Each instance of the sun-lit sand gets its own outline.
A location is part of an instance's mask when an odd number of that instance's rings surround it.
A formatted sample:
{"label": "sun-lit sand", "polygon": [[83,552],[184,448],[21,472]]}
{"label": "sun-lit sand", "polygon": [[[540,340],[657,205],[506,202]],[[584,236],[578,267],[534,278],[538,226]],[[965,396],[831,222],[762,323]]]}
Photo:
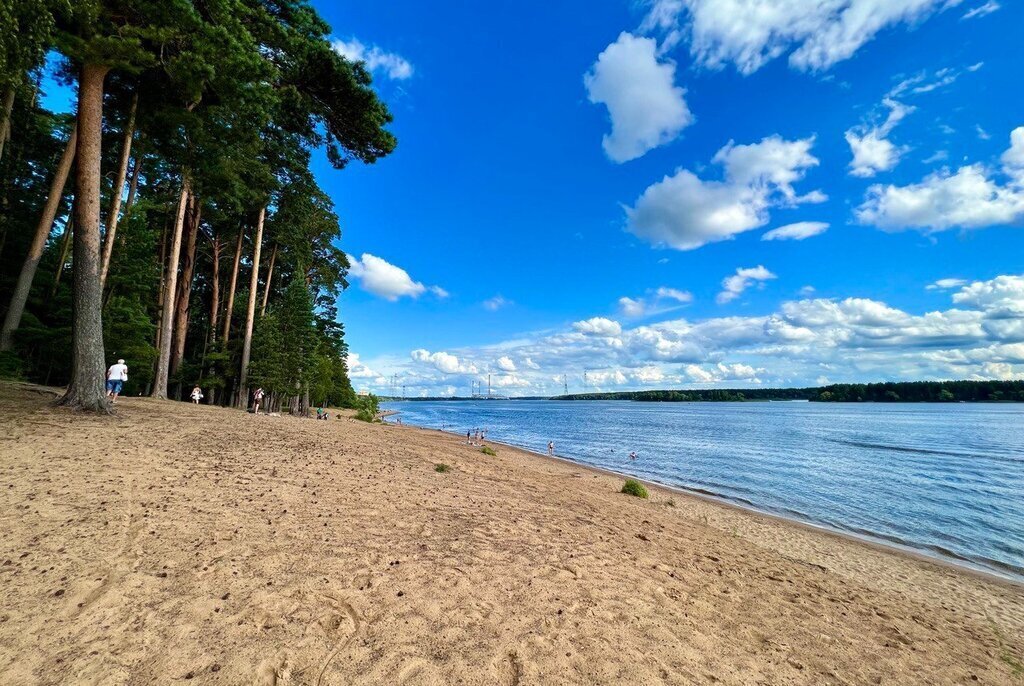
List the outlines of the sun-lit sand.
{"label": "sun-lit sand", "polygon": [[[406,427],[369,425],[348,419],[319,422],[144,399],[123,399],[114,418],[79,416],[49,407],[48,394],[0,384],[0,684],[621,684],[1003,684],[1024,683],[1024,587],[656,487],[646,501],[619,494],[621,478],[500,446],[490,458],[452,436]],[[435,472],[435,463],[449,464],[450,473]]]}

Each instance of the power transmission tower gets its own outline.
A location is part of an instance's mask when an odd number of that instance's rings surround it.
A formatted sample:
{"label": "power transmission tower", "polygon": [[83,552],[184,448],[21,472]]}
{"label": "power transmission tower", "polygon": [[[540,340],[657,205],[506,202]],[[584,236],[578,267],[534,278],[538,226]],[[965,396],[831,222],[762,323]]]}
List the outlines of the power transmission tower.
{"label": "power transmission tower", "polygon": [[563,387],[564,395],[568,395],[567,378],[567,377],[564,373],[563,376]]}

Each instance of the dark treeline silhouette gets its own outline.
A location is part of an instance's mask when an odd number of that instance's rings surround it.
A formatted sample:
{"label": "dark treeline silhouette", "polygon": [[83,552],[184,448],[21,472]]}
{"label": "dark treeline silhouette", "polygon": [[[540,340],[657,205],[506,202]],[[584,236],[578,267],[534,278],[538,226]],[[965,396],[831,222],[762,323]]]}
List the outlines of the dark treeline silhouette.
{"label": "dark treeline silhouette", "polygon": [[644,402],[663,402],[782,401],[802,400],[822,402],[990,402],[1011,401],[1024,402],[1024,381],[961,381],[890,382],[863,384],[834,384],[822,387],[802,388],[775,388],[676,390],[658,390],[623,392],[571,394],[551,398],[557,400],[628,400]]}

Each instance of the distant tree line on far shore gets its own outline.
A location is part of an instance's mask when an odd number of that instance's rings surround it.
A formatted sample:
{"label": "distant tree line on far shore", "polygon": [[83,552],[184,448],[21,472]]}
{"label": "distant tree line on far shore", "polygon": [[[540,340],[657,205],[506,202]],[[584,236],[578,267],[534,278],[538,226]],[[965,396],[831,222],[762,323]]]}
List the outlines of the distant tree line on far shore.
{"label": "distant tree line on far shore", "polygon": [[963,381],[948,381],[890,382],[862,384],[837,384],[808,388],[775,388],[670,390],[570,394],[551,398],[557,400],[628,400],[644,402],[669,402],[782,401],[803,400],[819,402],[994,402],[1009,401],[1024,402],[1024,381]]}

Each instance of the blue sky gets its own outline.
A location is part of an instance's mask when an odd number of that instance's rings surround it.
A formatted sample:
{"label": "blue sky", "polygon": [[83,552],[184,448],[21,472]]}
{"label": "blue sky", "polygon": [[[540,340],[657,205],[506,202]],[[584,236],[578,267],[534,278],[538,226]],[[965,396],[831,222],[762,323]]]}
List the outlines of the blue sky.
{"label": "blue sky", "polygon": [[[491,373],[510,394],[553,392],[562,373],[580,391],[586,369],[590,389],[810,384],[835,381],[923,378],[1021,378],[1021,322],[997,318],[1023,312],[1024,188],[1000,157],[1011,147],[1010,131],[1024,124],[1024,97],[1014,45],[1024,14],[1021,3],[853,0],[844,3],[760,2],[777,8],[773,21],[730,0],[623,2],[491,3],[474,9],[463,3],[322,4],[321,9],[350,54],[371,58],[379,90],[394,110],[397,153],[375,166],[321,176],[344,217],[346,252],[373,256],[342,301],[358,386],[387,392],[387,379],[398,373],[412,393],[468,392],[470,382]],[[373,257],[403,269],[411,281],[372,279],[383,266]],[[782,234],[825,232],[798,240],[762,240],[766,231],[795,224]],[[485,304],[499,294],[508,304],[490,309]],[[851,9],[846,16],[817,5]]]}
{"label": "blue sky", "polygon": [[1002,0],[639,0],[480,3],[442,2],[333,3],[313,1],[334,29],[339,51],[366,61],[395,116],[396,153],[374,165],[332,171],[322,158],[315,165],[320,184],[334,197],[344,230],[342,248],[354,258],[353,285],[340,299],[356,388],[388,393],[390,377],[398,375],[410,394],[462,394],[489,373],[500,392],[514,395],[559,392],[563,374],[573,391],[602,389],[809,384],[892,379],[1024,378],[1024,128],[1024,101],[1018,47],[1024,4]]}

